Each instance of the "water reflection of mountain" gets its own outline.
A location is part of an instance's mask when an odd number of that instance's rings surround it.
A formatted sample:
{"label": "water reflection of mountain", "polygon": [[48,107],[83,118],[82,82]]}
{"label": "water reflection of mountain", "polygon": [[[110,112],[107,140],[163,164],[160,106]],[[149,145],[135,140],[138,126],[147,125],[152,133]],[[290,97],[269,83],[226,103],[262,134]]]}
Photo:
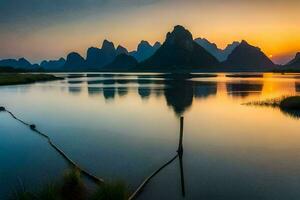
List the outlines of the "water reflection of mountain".
{"label": "water reflection of mountain", "polygon": [[175,80],[168,82],[167,86],[168,86],[164,94],[168,105],[172,107],[177,115],[181,115],[192,105],[194,97],[198,99],[201,98],[206,98],[210,96],[211,95],[216,95],[217,91],[217,83],[215,82],[192,81],[190,81],[192,80]]}
{"label": "water reflection of mountain", "polygon": [[99,96],[103,97],[107,100],[113,100],[118,96],[122,97],[127,95],[130,87],[130,91],[135,91],[138,96],[142,99],[148,99],[152,96],[156,97],[164,95],[167,105],[171,107],[177,115],[182,115],[192,104],[195,97],[197,99],[202,98],[206,98],[217,93],[217,82],[193,81],[191,76],[167,75],[164,76],[160,74],[156,75],[119,76],[117,75],[106,74],[101,76],[97,75],[93,75],[87,81],[77,80],[68,80],[69,88],[69,92],[76,93],[82,92],[81,91],[78,86],[81,86],[85,81],[87,84],[87,94],[94,97]]}
{"label": "water reflection of mountain", "polygon": [[259,83],[241,82],[228,82],[230,83],[226,83],[226,86],[228,95],[236,97],[246,97],[250,95],[252,93],[261,93],[263,88],[263,83]]}
{"label": "water reflection of mountain", "polygon": [[124,87],[119,87],[117,88],[118,92],[118,95],[121,97],[126,96],[128,93],[128,88]]}
{"label": "water reflection of mountain", "polygon": [[74,94],[76,95],[81,93],[82,92],[82,88],[79,86],[69,86],[68,89],[69,93]]}
{"label": "water reflection of mountain", "polygon": [[70,74],[66,77],[68,77],[67,84],[68,82],[68,89],[69,93],[74,94],[76,95],[81,93],[82,91],[82,83],[84,83],[84,81],[77,78],[83,77],[81,76],[83,75],[75,74]]}
{"label": "water reflection of mountain", "polygon": [[170,81],[168,84],[168,88],[166,89],[164,93],[168,106],[170,106],[174,109],[175,113],[179,115],[183,114],[185,110],[191,106],[193,101],[193,85],[191,81],[181,80],[173,80],[175,81]]}
{"label": "water reflection of mountain", "polygon": [[215,82],[195,82],[194,85],[194,94],[195,98],[204,98],[208,97],[212,95],[216,95],[217,91],[217,83]]}
{"label": "water reflection of mountain", "polygon": [[103,90],[102,88],[98,87],[88,87],[88,94],[91,96],[97,96],[102,94]]}
{"label": "water reflection of mountain", "polygon": [[110,87],[108,88],[103,88],[103,94],[105,99],[107,100],[114,99],[115,97],[116,91],[117,93],[117,88],[115,87]]}
{"label": "water reflection of mountain", "polygon": [[138,89],[138,93],[141,98],[144,99],[148,99],[150,97],[151,93],[151,88],[147,87],[139,87]]}
{"label": "water reflection of mountain", "polygon": [[295,82],[295,88],[296,92],[300,92],[300,82]]}

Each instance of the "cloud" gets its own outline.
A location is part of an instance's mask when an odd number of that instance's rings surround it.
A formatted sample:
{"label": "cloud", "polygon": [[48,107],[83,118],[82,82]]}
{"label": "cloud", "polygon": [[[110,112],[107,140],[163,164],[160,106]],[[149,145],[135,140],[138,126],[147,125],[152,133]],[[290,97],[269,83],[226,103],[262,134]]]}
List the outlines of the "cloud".
{"label": "cloud", "polygon": [[45,24],[45,21],[54,20],[58,18],[70,18],[92,13],[97,12],[105,12],[116,9],[120,9],[128,7],[143,6],[154,4],[160,2],[162,2],[158,0],[0,0],[0,25],[8,25],[12,23],[22,24],[23,23],[36,23],[39,21],[43,21]]}

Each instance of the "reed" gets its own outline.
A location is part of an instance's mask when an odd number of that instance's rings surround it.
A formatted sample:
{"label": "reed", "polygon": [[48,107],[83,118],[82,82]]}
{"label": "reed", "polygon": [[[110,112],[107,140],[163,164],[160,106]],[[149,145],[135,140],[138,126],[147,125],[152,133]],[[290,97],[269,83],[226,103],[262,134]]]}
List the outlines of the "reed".
{"label": "reed", "polygon": [[99,186],[96,192],[92,195],[91,200],[127,200],[129,197],[129,192],[128,188],[125,183],[121,182],[123,181],[118,181],[116,182],[112,182],[104,183],[103,185]]}
{"label": "reed", "polygon": [[260,101],[253,101],[245,103],[242,105],[255,106],[260,106],[275,107],[279,107],[281,102],[285,99],[291,96],[281,96],[281,97],[269,99],[264,100]]}
{"label": "reed", "polygon": [[7,85],[27,84],[32,83],[46,81],[59,80],[63,79],[53,75],[47,74],[36,74],[18,73],[0,73],[0,86]]}

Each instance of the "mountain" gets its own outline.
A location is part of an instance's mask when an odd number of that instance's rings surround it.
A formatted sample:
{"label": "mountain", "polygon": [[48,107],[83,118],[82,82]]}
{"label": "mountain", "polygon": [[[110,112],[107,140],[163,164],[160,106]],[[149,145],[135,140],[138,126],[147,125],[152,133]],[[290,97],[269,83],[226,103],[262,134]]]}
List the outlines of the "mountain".
{"label": "mountain", "polygon": [[124,47],[120,45],[119,45],[116,50],[116,54],[118,55],[123,54],[129,54],[128,50]]}
{"label": "mountain", "polygon": [[116,49],[113,43],[107,40],[104,40],[100,49],[96,47],[90,47],[87,52],[86,63],[88,69],[93,70],[98,70],[105,66],[106,65],[112,62],[118,54],[124,53],[128,52],[124,47],[120,46]]}
{"label": "mountain", "polygon": [[215,43],[212,43],[207,40],[208,39],[202,38],[199,38],[195,39],[195,42],[201,46],[210,53],[214,56],[221,62],[225,61],[230,53],[239,45],[239,42],[233,42],[232,44],[226,45],[228,46],[224,49],[219,49]]}
{"label": "mountain", "polygon": [[85,71],[86,69],[86,63],[83,57],[79,54],[75,52],[70,52],[72,53],[68,54],[66,61],[63,67],[63,70],[70,71]]}
{"label": "mountain", "polygon": [[104,39],[103,44],[101,49],[102,51],[103,61],[104,65],[105,65],[112,62],[115,58],[117,54],[114,44],[112,42],[105,40]]}
{"label": "mountain", "polygon": [[87,51],[86,64],[88,67],[92,67],[101,66],[103,65],[103,63],[101,55],[102,52],[101,49],[95,48],[97,47],[90,47]]}
{"label": "mountain", "polygon": [[128,70],[136,67],[138,63],[138,61],[132,56],[125,54],[121,54],[117,56],[116,57],[113,62],[109,64],[102,69],[107,70],[112,70],[110,71],[118,70],[122,71],[124,70]]}
{"label": "mountain", "polygon": [[0,60],[0,66],[7,66],[15,68],[28,69],[34,68],[33,67],[33,66],[29,61],[24,58],[21,58],[17,60],[15,59],[8,59]]}
{"label": "mountain", "polygon": [[235,41],[233,42],[232,43],[227,45],[225,49],[223,50],[223,54],[225,59],[223,60],[224,62],[233,51],[236,47],[240,45],[240,42]]}
{"label": "mountain", "polygon": [[59,60],[51,60],[47,61],[47,60],[42,61],[40,65],[44,70],[49,71],[58,71],[62,70],[63,67],[66,61],[64,58],[60,58]]}
{"label": "mountain", "polygon": [[159,42],[157,42],[152,46],[150,45],[148,41],[146,41],[142,40],[138,45],[137,50],[132,52],[130,52],[130,56],[131,55],[137,60],[140,62],[143,61],[153,55],[156,51],[161,45]]}
{"label": "mountain", "polygon": [[295,57],[295,58],[290,61],[290,62],[285,65],[285,67],[300,67],[300,52],[298,52]]}
{"label": "mountain", "polygon": [[161,46],[161,43],[159,42],[155,42],[155,44],[153,46],[154,51],[158,50]]}
{"label": "mountain", "polygon": [[262,52],[260,48],[248,44],[244,39],[232,52],[228,57],[228,59],[222,64],[229,69],[242,70],[250,70],[257,71],[255,70],[261,71],[265,70],[269,68],[275,67],[275,64]]}
{"label": "mountain", "polygon": [[217,59],[209,53],[202,47],[195,42],[191,33],[182,26],[174,26],[174,31],[167,33],[166,39],[162,46],[155,52],[153,56],[144,61],[140,63],[140,66],[146,70],[149,69],[167,70],[182,69],[198,69],[201,67],[217,66],[219,63]]}

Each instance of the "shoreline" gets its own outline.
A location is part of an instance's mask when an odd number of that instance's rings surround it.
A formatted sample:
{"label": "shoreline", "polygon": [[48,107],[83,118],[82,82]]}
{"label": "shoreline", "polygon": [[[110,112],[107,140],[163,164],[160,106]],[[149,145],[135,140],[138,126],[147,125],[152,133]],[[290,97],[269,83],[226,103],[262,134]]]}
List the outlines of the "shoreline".
{"label": "shoreline", "polygon": [[62,80],[64,79],[50,74],[46,74],[42,73],[41,74],[25,73],[0,73],[0,86],[14,85],[29,84],[38,82],[42,82],[58,80]]}

